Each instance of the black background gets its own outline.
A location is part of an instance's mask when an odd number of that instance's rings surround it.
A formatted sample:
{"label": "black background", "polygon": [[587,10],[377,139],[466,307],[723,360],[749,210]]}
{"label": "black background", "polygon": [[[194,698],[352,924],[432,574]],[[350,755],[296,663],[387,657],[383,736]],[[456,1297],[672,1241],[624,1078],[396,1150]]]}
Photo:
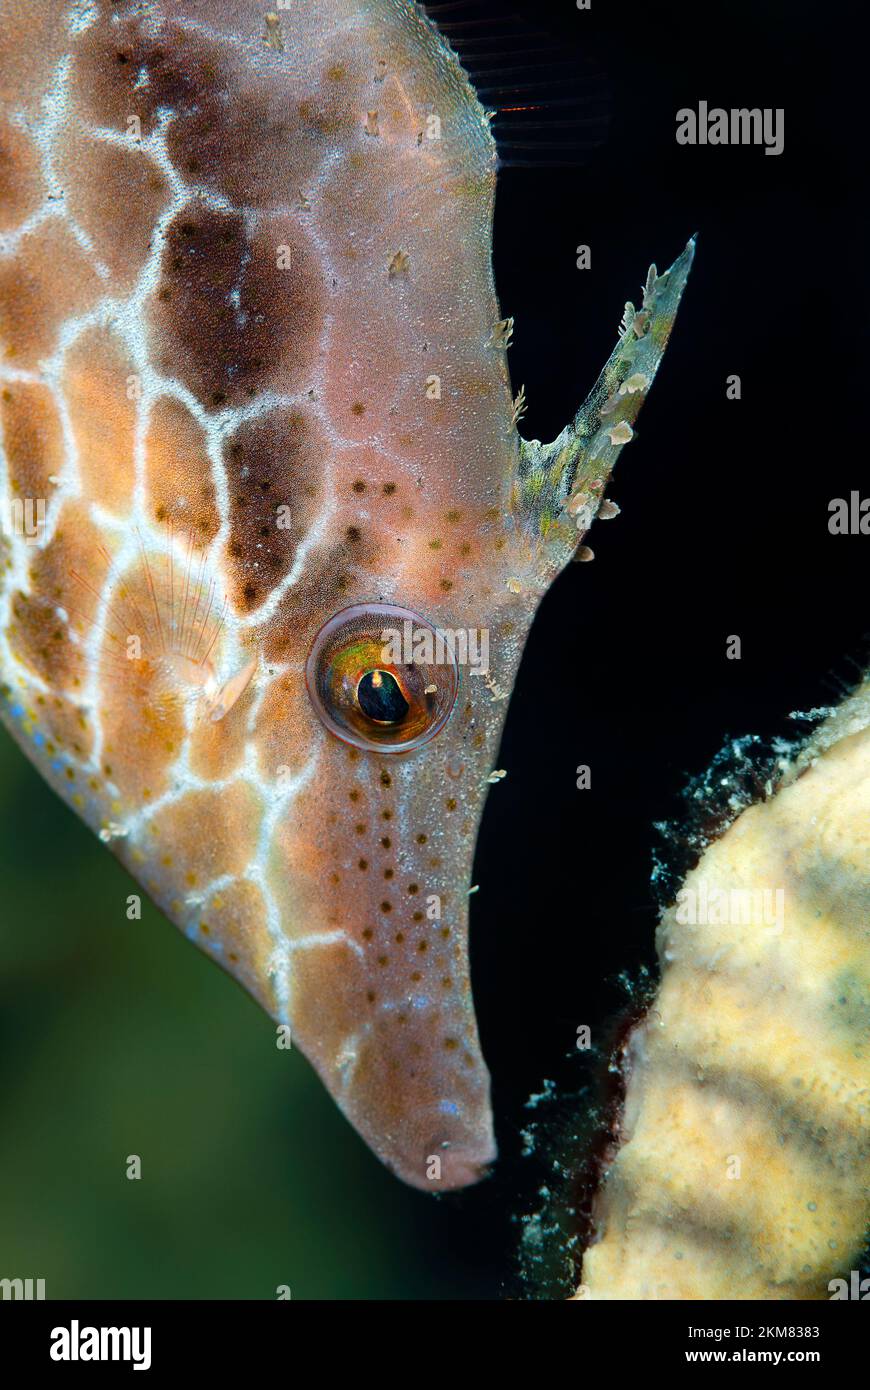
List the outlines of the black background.
{"label": "black background", "polygon": [[[568,1097],[592,1079],[575,1046],[577,1025],[587,1022],[605,1055],[613,1018],[633,1005],[622,972],[634,983],[654,961],[655,895],[650,882],[657,822],[682,819],[681,790],[734,735],[796,736],[787,714],[836,700],[867,654],[866,579],[869,538],[828,534],[828,503],[857,489],[870,494],[863,415],[867,328],[866,221],[859,208],[865,170],[857,8],[794,3],[629,4],[598,0],[584,13],[565,3],[491,7],[496,27],[510,13],[547,32],[595,93],[609,92],[609,128],[576,167],[505,168],[500,176],[495,223],[495,271],[502,312],[516,317],[510,364],[514,386],[525,383],[529,409],[520,429],[529,437],[553,439],[590,389],[614,342],[625,299],[637,301],[650,260],[663,270],[697,231],[696,261],[664,362],[609,491],[623,515],[589,533],[596,561],[569,567],[547,595],[534,626],[511,705],[499,762],[509,776],[489,797],[477,851],[472,917],[473,979],[485,1053],[492,1069],[501,1161],[491,1182],[443,1203],[422,1222],[496,1293],[515,1254],[519,1228],[513,1219],[534,1208],[560,1133],[592,1098],[527,1111],[525,1101],[549,1078]],[[682,147],[675,144],[676,111],[703,100],[715,105],[785,108],[785,149],[777,158],[756,147]],[[537,1154],[523,1158],[521,1132],[532,1118],[544,1121]],[[575,768],[591,765],[592,790],[577,791]],[[575,247],[591,246],[592,270],[577,270]],[[741,376],[742,400],[726,400],[726,377]],[[741,637],[742,660],[725,659],[728,636]],[[664,857],[680,862],[686,848],[672,842]]]}

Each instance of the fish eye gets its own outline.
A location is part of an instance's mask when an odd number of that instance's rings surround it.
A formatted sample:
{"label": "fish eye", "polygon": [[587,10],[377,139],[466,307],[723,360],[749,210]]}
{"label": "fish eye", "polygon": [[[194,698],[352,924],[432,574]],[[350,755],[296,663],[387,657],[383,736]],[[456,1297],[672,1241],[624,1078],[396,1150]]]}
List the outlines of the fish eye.
{"label": "fish eye", "polygon": [[406,752],[423,745],[443,729],[453,709],[459,686],[458,668],[451,643],[423,617],[407,608],[375,603],[350,607],[335,614],[317,633],[307,660],[305,674],[308,693],[323,724],[340,738],[359,747],[384,752]]}
{"label": "fish eye", "polygon": [[376,722],[390,724],[400,724],[407,714],[410,707],[395,676],[388,670],[377,669],[362,675],[357,688],[357,700],[360,707],[365,714]]}

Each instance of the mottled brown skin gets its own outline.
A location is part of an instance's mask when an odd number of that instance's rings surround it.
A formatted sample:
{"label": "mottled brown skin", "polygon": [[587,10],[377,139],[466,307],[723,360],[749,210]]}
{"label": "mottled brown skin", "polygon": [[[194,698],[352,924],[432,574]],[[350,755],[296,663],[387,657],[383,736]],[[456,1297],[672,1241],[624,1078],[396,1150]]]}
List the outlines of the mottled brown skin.
{"label": "mottled brown skin", "polygon": [[[10,497],[46,497],[47,526],[34,545],[8,536],[0,641],[9,726],[46,777],[106,839],[165,912],[284,1022],[372,1149],[407,1182],[436,1191],[475,1181],[495,1155],[487,1072],[479,1047],[467,969],[467,896],[476,831],[518,660],[538,599],[580,538],[561,508],[579,477],[580,435],[604,426],[594,411],[547,451],[518,438],[489,256],[496,157],[485,116],[455,58],[411,3],[298,3],[267,22],[263,5],[225,0],[99,4],[89,24],[82,5],[5,0],[0,7],[0,185],[11,188],[0,273],[3,423]],[[493,688],[466,671],[448,727],[424,748],[392,756],[351,747],[325,730],[304,686],[303,667],[316,632],[338,609],[378,601],[409,607],[438,627],[489,629]],[[219,681],[256,662],[255,675],[221,721],[206,718],[191,653],[201,654],[213,627],[198,634],[179,595],[200,577],[216,630],[208,657]],[[655,372],[685,277],[680,272],[645,342],[624,344],[611,361],[608,392],[624,379],[637,347]],[[603,443],[590,476],[600,489],[620,446]],[[143,659],[125,661],[128,635],[142,638]],[[164,626],[187,653],[166,658]],[[633,419],[642,396],[630,397],[621,414]]]}

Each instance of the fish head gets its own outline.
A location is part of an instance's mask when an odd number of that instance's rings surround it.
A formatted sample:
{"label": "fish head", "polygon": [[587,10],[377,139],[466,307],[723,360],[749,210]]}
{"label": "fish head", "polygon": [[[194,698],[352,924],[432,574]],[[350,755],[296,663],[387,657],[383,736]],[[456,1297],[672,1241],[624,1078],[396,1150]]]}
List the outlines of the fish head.
{"label": "fish head", "polygon": [[513,323],[500,314],[492,277],[491,238],[497,159],[487,117],[456,57],[416,5],[340,1],[268,13],[246,3],[53,4],[45,25],[41,6],[21,0],[4,29],[3,137],[17,182],[0,257],[5,495],[46,503],[39,525],[5,528],[0,617],[3,718],[42,774],[120,859],[173,923],[245,986],[314,1065],[345,1114],[382,1160],[408,1183],[435,1192],[482,1177],[495,1154],[489,1087],[472,1005],[466,932],[474,844],[487,793],[498,779],[498,740],[529,626],[547,585],[577,550],[661,356],[691,257],[648,283],[587,406],[551,446],[520,438],[523,392],[512,392],[506,358]]}

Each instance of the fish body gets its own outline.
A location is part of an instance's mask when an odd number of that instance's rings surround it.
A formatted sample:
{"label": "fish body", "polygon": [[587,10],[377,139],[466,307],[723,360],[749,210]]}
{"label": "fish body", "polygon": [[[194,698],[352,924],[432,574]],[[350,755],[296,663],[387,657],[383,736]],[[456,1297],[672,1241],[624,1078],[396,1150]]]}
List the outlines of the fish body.
{"label": "fish body", "polygon": [[511,688],[536,606],[599,512],[607,479],[661,359],[692,258],[692,244],[665,276],[649,273],[640,310],[628,305],[617,345],[585,407],[551,446],[521,439],[506,358],[511,329],[493,291],[491,239],[497,158],[487,116],[457,59],[419,7],[408,2],[297,4],[271,12],[242,0],[155,0],[151,3],[5,0],[0,5],[0,160],[5,194],[0,223],[0,414],[9,523],[3,528],[0,645],[4,722],[46,779],[104,841],[172,921],[244,985],[309,1058],[352,1123],[387,1165],[409,1183],[436,1192],[477,1180],[495,1156],[489,1088],[472,1006],[467,953],[468,895],[474,846]]}

